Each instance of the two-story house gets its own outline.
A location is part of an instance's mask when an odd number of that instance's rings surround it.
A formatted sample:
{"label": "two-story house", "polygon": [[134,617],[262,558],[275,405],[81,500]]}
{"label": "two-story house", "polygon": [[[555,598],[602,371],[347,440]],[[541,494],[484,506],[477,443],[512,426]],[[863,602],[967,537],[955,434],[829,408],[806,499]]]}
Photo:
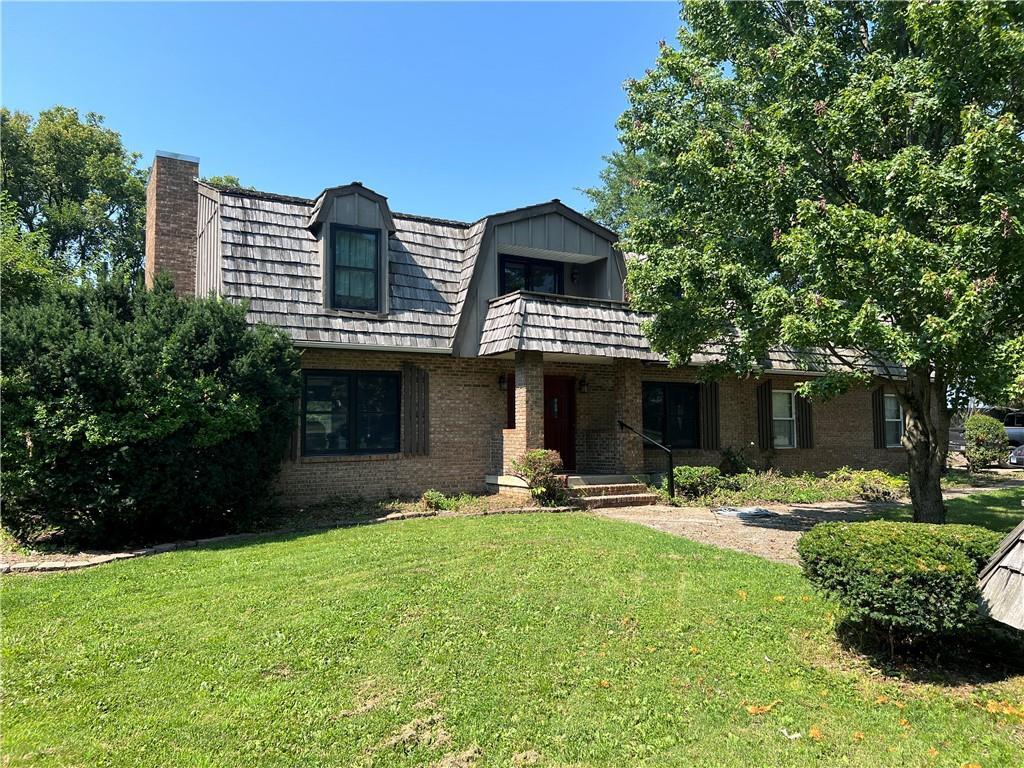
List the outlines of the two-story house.
{"label": "two-story house", "polygon": [[198,159],[162,152],[155,157],[147,194],[146,278],[168,271],[179,293],[248,302],[250,319],[282,328],[301,351],[303,392],[292,448],[279,481],[286,500],[297,505],[337,495],[381,496],[420,493],[426,488],[476,491],[508,485],[510,460],[530,448],[558,449],[567,470],[581,475],[632,476],[665,470],[665,456],[620,422],[673,449],[676,463],[719,464],[723,447],[747,450],[751,459],[788,471],[822,471],[841,466],[906,469],[900,441],[904,424],[898,401],[880,385],[813,405],[794,395],[794,386],[813,374],[785,351],[771,357],[761,378],[699,382],[699,358],[690,367],[670,368],[649,346],[639,327],[644,317],[623,301],[627,264],[612,232],[556,200],[462,222],[392,211],[387,197],[356,182],[324,190],[315,199],[211,186],[199,181]]}

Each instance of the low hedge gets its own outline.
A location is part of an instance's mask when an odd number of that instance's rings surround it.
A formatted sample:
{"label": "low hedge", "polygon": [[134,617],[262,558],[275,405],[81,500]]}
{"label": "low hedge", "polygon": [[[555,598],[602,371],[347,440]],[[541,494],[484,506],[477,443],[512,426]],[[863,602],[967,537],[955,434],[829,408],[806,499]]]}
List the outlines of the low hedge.
{"label": "low hedge", "polygon": [[838,601],[849,619],[888,638],[890,643],[909,644],[922,639],[951,634],[970,628],[979,621],[977,573],[999,545],[1000,535],[977,526],[948,524],[941,525],[873,521],[860,523],[826,523],[816,526],[799,540],[797,547],[805,574],[815,586]]}

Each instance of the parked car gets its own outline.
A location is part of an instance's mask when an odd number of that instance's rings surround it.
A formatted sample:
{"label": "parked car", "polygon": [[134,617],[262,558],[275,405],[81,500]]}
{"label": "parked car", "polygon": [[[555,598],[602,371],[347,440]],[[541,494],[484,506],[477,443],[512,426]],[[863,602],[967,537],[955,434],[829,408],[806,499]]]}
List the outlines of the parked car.
{"label": "parked car", "polygon": [[1004,418],[1004,425],[1010,445],[1016,447],[1024,445],[1024,411],[1018,411],[1006,414]]}
{"label": "parked car", "polygon": [[1008,459],[1008,463],[1012,466],[1024,468],[1024,445],[1019,445],[1011,449]]}

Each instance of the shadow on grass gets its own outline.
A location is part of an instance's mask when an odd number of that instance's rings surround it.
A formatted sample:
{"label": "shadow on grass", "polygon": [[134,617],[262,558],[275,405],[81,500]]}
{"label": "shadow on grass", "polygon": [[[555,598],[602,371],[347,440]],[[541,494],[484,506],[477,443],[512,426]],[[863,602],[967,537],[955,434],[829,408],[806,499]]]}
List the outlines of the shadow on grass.
{"label": "shadow on grass", "polygon": [[1024,674],[1024,633],[984,618],[978,627],[960,634],[951,635],[912,645],[890,646],[888,639],[879,632],[848,620],[841,621],[836,629],[837,639],[844,648],[863,657],[869,664],[886,676],[909,682],[951,687],[997,683]]}
{"label": "shadow on grass", "polygon": [[[1024,488],[1015,487],[956,497],[946,501],[948,523],[977,525],[999,533],[1007,533],[1015,528],[1024,517],[1024,508],[1020,505],[1024,497]],[[879,509],[876,518],[897,521],[908,522],[912,520],[912,508],[908,505]]]}

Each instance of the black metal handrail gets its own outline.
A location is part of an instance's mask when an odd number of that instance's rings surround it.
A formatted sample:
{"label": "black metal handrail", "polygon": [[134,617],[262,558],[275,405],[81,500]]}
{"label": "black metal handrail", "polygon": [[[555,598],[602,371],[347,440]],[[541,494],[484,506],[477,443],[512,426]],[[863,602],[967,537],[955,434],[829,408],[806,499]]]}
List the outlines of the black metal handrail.
{"label": "black metal handrail", "polygon": [[670,498],[675,498],[674,487],[674,461],[671,449],[654,440],[621,420],[616,421],[620,428],[628,430],[639,436],[645,441],[663,451],[668,455],[668,489]]}

